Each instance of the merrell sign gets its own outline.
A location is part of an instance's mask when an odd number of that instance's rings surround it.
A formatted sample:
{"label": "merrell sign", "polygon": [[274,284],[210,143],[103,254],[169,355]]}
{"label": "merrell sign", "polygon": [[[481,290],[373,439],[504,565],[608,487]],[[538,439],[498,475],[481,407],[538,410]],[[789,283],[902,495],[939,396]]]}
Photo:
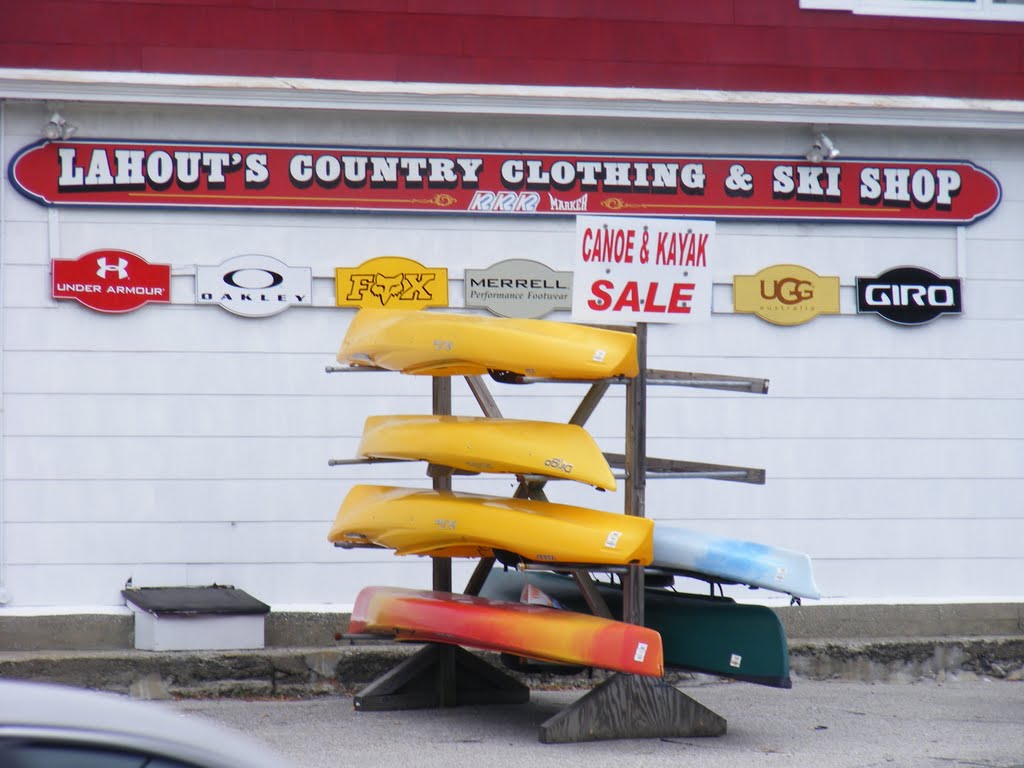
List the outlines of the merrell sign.
{"label": "merrell sign", "polygon": [[522,259],[511,259],[500,262],[482,270],[466,269],[464,284],[465,306],[485,308],[498,316],[518,318],[539,318],[557,309],[571,309],[573,278],[573,272],[556,271],[537,261]]}

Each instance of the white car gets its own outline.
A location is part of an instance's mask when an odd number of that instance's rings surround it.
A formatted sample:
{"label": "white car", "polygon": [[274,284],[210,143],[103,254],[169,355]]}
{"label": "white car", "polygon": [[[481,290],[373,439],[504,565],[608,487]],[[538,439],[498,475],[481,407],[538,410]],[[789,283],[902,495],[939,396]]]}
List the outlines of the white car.
{"label": "white car", "polygon": [[193,716],[182,714],[154,702],[133,700],[122,696],[59,685],[0,679],[0,765],[4,768],[287,768],[289,763],[265,747],[239,734]]}

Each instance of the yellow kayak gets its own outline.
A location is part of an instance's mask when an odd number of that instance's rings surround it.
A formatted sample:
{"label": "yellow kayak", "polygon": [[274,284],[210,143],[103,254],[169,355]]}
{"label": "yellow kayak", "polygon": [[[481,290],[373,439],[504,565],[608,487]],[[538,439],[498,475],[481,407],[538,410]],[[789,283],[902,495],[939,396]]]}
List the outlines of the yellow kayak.
{"label": "yellow kayak", "polygon": [[549,502],[374,485],[355,485],[343,501],[327,539],[341,546],[374,544],[395,550],[397,555],[427,555],[449,557],[492,557],[496,551],[510,552],[534,562],[608,565],[649,564],[653,556],[653,520]]}
{"label": "yellow kayak", "polygon": [[541,378],[594,380],[619,376],[634,377],[638,372],[635,334],[560,322],[529,319],[514,319],[424,311],[363,308],[352,320],[337,356],[339,362],[351,365],[380,367],[405,373],[436,376],[497,374]]}
{"label": "yellow kayak", "polygon": [[358,451],[358,457],[420,460],[465,471],[541,475],[548,477],[573,480],[608,490],[615,490],[616,483],[607,461],[592,437],[580,426],[562,423],[477,417],[422,415],[381,415],[367,417]]}

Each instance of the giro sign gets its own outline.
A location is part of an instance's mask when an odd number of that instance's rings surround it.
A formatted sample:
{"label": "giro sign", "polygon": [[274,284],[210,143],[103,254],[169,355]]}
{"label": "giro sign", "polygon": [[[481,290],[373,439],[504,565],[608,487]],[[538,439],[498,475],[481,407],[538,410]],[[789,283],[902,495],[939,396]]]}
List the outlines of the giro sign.
{"label": "giro sign", "polygon": [[857,292],[857,312],[862,313],[876,313],[891,322],[903,325],[919,325],[932,321],[942,314],[958,314],[962,312],[961,284],[960,278],[942,278],[931,271],[916,267],[899,267],[888,270],[875,278],[861,277],[856,278]]}

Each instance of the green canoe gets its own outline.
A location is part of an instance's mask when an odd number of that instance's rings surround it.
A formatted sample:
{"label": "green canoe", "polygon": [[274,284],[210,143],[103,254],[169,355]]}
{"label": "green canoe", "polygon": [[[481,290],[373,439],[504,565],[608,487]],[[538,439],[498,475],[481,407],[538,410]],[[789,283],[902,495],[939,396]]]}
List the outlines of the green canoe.
{"label": "green canoe", "polygon": [[[645,625],[661,633],[666,666],[780,688],[791,688],[786,634],[777,615],[768,607],[736,603],[732,598],[685,594],[662,588],[647,588],[645,592]],[[520,572],[494,567],[481,590],[481,596],[510,601],[518,600],[527,581],[568,610],[590,612],[572,577],[548,572]],[[615,618],[622,618],[622,590],[616,585],[598,581],[598,589]]]}

